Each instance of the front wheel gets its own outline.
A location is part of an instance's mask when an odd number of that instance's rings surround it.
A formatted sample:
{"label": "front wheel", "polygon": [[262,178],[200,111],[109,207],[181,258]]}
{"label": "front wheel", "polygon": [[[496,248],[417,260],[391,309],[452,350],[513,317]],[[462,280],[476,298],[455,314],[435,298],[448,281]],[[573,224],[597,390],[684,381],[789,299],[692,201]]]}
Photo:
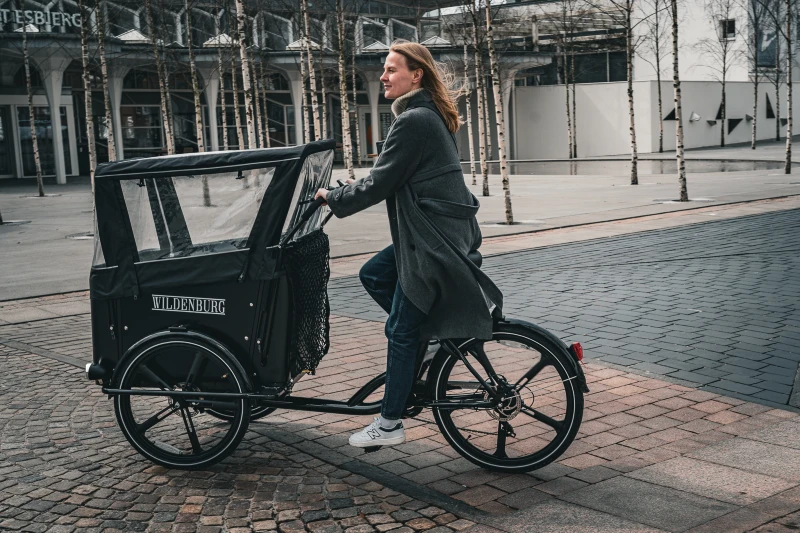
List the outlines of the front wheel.
{"label": "front wheel", "polygon": [[[124,359],[118,372],[118,388],[135,394],[120,394],[115,397],[115,411],[121,430],[129,442],[145,457],[155,463],[168,468],[187,469],[204,469],[220,461],[232,453],[246,433],[250,417],[249,400],[240,397],[249,391],[240,366],[222,349],[197,337],[174,336],[154,339]],[[172,391],[197,393],[191,397],[160,395],[161,391],[168,393]],[[203,393],[226,393],[235,396],[230,399],[222,397],[203,398]],[[228,413],[224,420],[209,412],[213,410]],[[135,392],[155,391],[157,395],[139,395]]]}
{"label": "front wheel", "polygon": [[[449,444],[465,458],[483,468],[506,472],[526,472],[540,468],[556,460],[570,445],[578,431],[582,418],[584,399],[576,366],[565,346],[534,326],[498,322],[494,329],[492,339],[487,341],[471,339],[456,344],[470,365],[487,385],[501,391],[502,400],[493,408],[453,407],[434,407],[433,413],[438,426]],[[491,395],[459,357],[441,349],[432,365],[429,381],[435,402],[473,402],[491,399]],[[489,362],[495,373],[494,380],[481,360]]]}

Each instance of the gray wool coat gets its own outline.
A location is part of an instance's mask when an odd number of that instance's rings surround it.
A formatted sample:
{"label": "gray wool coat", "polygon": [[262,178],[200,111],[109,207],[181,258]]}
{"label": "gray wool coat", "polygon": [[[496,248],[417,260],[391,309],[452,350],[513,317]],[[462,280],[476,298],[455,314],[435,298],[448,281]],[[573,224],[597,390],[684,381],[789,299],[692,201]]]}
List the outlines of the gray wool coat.
{"label": "gray wool coat", "polygon": [[493,282],[467,256],[469,252],[479,248],[482,238],[476,217],[479,207],[478,201],[466,186],[454,137],[447,128],[428,91],[421,91],[410,98],[408,105],[391,126],[380,154],[369,176],[354,183],[329,191],[327,202],[334,214],[341,219],[386,200],[401,287],[411,302],[428,316],[422,332],[424,338],[438,339],[475,337],[488,340],[492,334],[492,312],[499,315],[503,301],[503,295]]}

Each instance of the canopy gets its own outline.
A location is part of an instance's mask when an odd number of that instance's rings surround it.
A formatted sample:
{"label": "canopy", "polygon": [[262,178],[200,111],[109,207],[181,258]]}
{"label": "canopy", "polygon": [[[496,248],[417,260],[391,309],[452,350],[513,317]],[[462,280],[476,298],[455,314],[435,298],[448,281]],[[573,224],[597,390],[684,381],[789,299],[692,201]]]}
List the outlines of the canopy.
{"label": "canopy", "polygon": [[[331,175],[335,141],[327,140],[291,147],[188,154],[125,160],[98,165],[95,180],[96,223],[94,260],[90,280],[91,298],[96,299],[136,296],[142,292],[203,283],[226,283],[270,279],[275,275],[280,234],[296,221],[318,188],[328,186]],[[323,214],[320,209],[297,235],[313,230]]]}

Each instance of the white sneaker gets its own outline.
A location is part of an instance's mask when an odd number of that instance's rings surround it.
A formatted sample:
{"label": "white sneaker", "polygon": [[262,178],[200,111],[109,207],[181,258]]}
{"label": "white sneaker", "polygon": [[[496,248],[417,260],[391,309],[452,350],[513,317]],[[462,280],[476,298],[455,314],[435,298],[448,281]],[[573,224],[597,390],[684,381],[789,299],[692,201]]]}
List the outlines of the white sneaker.
{"label": "white sneaker", "polygon": [[380,418],[375,417],[373,422],[361,431],[350,436],[349,443],[351,446],[363,448],[377,446],[389,446],[402,444],[405,440],[405,432],[401,421],[398,421],[396,426],[389,429],[381,427]]}

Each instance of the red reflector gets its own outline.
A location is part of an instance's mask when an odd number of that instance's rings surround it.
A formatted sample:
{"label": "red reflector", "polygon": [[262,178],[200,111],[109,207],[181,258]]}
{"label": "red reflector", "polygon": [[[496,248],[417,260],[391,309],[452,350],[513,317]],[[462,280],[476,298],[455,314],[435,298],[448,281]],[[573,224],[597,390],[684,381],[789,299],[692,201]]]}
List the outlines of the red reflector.
{"label": "red reflector", "polygon": [[571,345],[572,350],[576,357],[577,357],[578,361],[582,361],[583,359],[583,349],[581,345],[581,344],[576,342]]}

